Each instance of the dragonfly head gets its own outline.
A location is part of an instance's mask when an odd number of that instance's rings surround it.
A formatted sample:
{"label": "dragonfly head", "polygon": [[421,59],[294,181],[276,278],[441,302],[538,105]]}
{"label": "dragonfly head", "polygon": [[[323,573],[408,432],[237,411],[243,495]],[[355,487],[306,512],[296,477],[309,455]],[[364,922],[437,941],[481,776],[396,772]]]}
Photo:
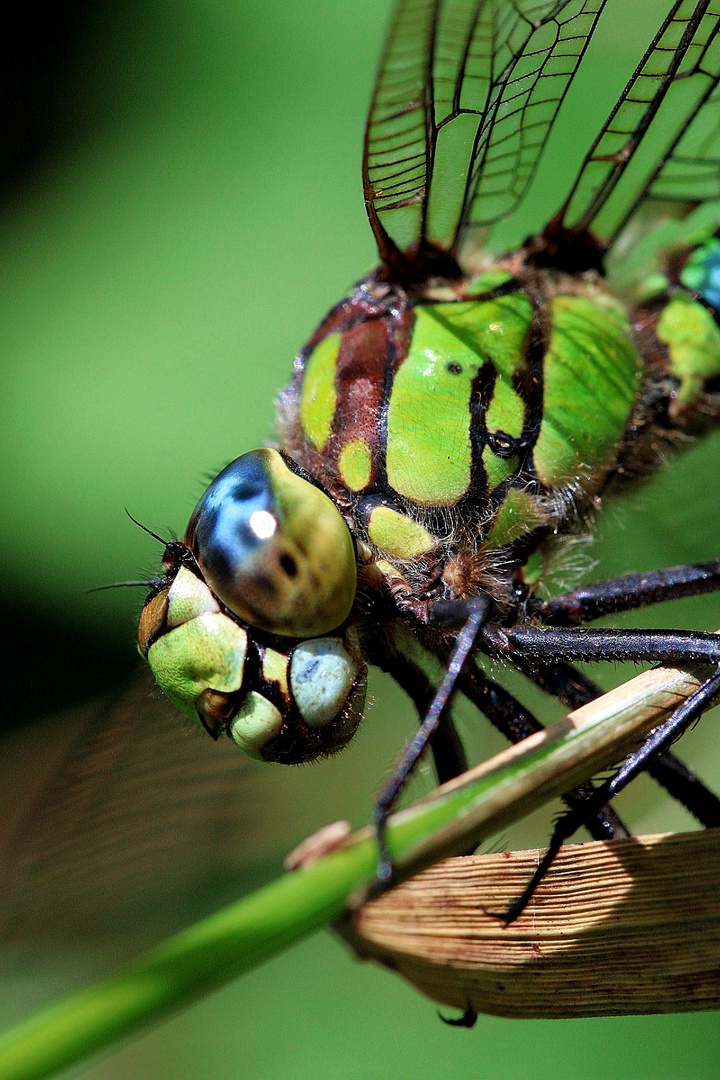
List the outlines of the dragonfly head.
{"label": "dragonfly head", "polygon": [[339,510],[320,489],[294,473],[275,450],[257,450],[234,461],[213,480],[193,513],[183,542],[168,543],[164,560],[165,578],[147,599],[140,621],[139,645],[164,693],[184,712],[203,725],[215,739],[225,732],[249,755],[263,760],[297,763],[333,753],[344,747],[353,735],[363,712],[366,675],[354,624],[349,619],[356,592],[356,561],[353,540]]}

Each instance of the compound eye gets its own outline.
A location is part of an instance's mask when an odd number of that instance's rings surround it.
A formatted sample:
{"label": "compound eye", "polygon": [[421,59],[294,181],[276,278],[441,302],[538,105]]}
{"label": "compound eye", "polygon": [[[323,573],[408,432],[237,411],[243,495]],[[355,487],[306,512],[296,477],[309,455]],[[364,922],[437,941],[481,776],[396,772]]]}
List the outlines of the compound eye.
{"label": "compound eye", "polygon": [[289,637],[317,637],[337,628],[348,616],[355,600],[357,570],[354,546],[348,527],[334,503],[317,487],[293,473],[276,450],[262,449],[241,456],[225,468],[209,486],[192,515],[185,538],[210,589],[229,609],[252,626]]}

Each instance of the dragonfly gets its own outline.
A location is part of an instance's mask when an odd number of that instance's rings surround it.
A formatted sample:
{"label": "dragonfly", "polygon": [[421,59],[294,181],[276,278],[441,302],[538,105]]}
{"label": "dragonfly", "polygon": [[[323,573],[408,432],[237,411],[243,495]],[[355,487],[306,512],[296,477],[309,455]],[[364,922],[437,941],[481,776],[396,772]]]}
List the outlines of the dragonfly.
{"label": "dragonfly", "polygon": [[[253,763],[239,753],[231,766],[232,739],[220,748],[198,730],[196,739],[188,739],[158,700],[139,690],[114,711],[101,706],[77,741],[82,750],[71,756],[71,775],[63,769],[53,784],[52,798],[42,797],[40,814],[34,807],[30,821],[23,821],[16,846],[31,860],[32,896],[20,866],[19,910],[13,912],[13,926],[31,923],[34,933],[39,925],[44,936],[56,930],[87,932],[87,905],[95,900],[96,921],[105,932],[116,911],[114,900],[122,907],[123,921],[111,927],[122,937],[134,912],[127,912],[128,901],[140,909],[143,920],[158,912],[158,899],[151,886],[142,894],[137,882],[144,868],[155,887],[174,874],[174,882],[197,889],[198,880],[215,876],[220,830],[228,843],[247,852],[267,816],[264,806],[252,796],[259,772],[268,774],[268,786],[276,783],[279,770],[261,766],[252,774]],[[38,736],[24,751],[29,761],[47,758],[49,746],[66,755],[68,742],[58,745],[59,726],[54,722],[51,741]],[[322,792],[311,791],[316,770],[283,770],[297,778],[310,774],[305,798],[315,809],[308,830],[322,814]],[[127,771],[134,772],[134,784],[120,804],[116,794]],[[414,635],[402,639],[404,654],[413,659],[420,650]],[[69,818],[74,836],[57,843],[58,824]],[[237,864],[226,894],[229,898],[238,895]],[[172,894],[170,926],[178,926],[176,894]],[[295,804],[282,809],[282,818],[308,808]],[[266,853],[272,841],[267,828],[261,838]],[[87,839],[78,859],[74,838]],[[354,761],[363,748],[356,745],[347,757]],[[434,689],[429,686],[426,701],[418,706],[424,711]],[[167,868],[168,848],[175,857],[173,867]],[[652,250],[641,266],[653,266]],[[38,965],[38,951],[33,947],[32,965]],[[179,735],[175,740],[170,724],[174,721]],[[419,699],[418,683],[410,688]],[[103,803],[103,815],[97,815],[98,803]],[[281,832],[282,823],[274,823],[275,832]],[[372,643],[365,639],[362,644],[367,651]],[[178,765],[178,747],[184,752]],[[78,919],[75,928],[67,917]]]}
{"label": "dragonfly", "polygon": [[[668,748],[720,695],[720,641],[706,632],[589,627],[597,619],[720,588],[720,561],[626,575],[551,595],[545,588],[561,549],[590,527],[604,499],[654,471],[675,448],[715,426],[720,414],[720,8],[709,0],[672,3],[613,108],[592,142],[569,189],[557,192],[543,229],[514,250],[496,252],[492,235],[525,199],[573,80],[604,14],[605,0],[401,0],[395,11],[367,120],[362,173],[364,200],[381,263],[330,311],[296,359],[291,382],[280,396],[277,443],[236,458],[211,481],[181,539],[164,543],[162,575],[153,581],[140,621],[139,646],[166,697],[216,739],[226,737],[255,759],[293,765],[336,753],[350,743],[363,714],[368,663],[388,672],[413,700],[422,723],[376,803],[381,882],[393,876],[382,842],[383,824],[405,781],[429,746],[440,780],[459,774],[467,761],[447,708],[457,690],[513,742],[540,729],[540,721],[485,670],[482,657],[514,667],[535,684],[573,709],[599,695],[599,687],[576,665],[591,660],[708,664],[708,678],[609,779],[572,790],[539,870],[507,917],[517,917],[563,841],[583,823],[596,840],[628,835],[610,800],[644,769],[706,826],[720,825],[720,801]],[[438,689],[427,673],[434,664],[447,672]]]}

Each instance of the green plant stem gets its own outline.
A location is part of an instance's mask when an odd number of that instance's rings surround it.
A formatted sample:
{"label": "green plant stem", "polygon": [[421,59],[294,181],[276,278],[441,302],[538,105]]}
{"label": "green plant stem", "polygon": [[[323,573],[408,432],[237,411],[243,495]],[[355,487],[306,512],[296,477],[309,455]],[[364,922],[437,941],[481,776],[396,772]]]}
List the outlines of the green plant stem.
{"label": "green plant stem", "polygon": [[[76,1062],[143,1025],[167,1015],[249,969],[336,918],[373,883],[378,854],[374,834],[364,828],[319,861],[288,874],[237,903],[179,933],[111,977],[48,1008],[0,1037],[0,1080],[37,1080]],[[627,754],[675,703],[699,684],[697,678],[672,669],[658,669],[644,674],[516,746],[511,747],[391,819],[386,838],[399,881],[446,856],[457,854]]]}

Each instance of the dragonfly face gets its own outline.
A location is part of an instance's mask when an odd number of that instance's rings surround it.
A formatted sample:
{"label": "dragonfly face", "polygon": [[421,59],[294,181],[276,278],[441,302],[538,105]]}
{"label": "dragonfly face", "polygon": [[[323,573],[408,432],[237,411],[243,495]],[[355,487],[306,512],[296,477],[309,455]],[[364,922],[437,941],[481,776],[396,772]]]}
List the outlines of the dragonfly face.
{"label": "dragonfly face", "polygon": [[164,561],[165,577],[147,601],[141,620],[139,642],[160,686],[179,708],[201,723],[215,739],[224,731],[251,757],[294,764],[338,751],[351,737],[359,721],[364,700],[365,672],[355,629],[346,622],[355,598],[356,580],[355,550],[347,525],[328,496],[291,470],[275,450],[258,450],[231,463],[210,485],[191,517],[184,542],[168,544]]}

